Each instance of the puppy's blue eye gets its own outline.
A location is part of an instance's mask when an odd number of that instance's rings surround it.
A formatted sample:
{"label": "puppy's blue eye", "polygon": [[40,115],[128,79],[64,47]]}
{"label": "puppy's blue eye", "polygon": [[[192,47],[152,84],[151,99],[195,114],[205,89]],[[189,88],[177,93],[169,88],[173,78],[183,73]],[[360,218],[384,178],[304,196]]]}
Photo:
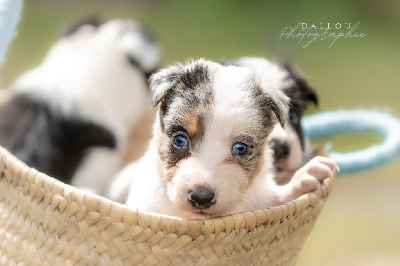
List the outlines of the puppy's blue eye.
{"label": "puppy's blue eye", "polygon": [[239,142],[238,142],[234,144],[232,148],[232,151],[234,155],[243,155],[247,153],[248,149],[247,145],[243,143]]}
{"label": "puppy's blue eye", "polygon": [[182,135],[179,135],[174,138],[174,145],[179,148],[186,148],[188,146],[188,142],[186,137]]}

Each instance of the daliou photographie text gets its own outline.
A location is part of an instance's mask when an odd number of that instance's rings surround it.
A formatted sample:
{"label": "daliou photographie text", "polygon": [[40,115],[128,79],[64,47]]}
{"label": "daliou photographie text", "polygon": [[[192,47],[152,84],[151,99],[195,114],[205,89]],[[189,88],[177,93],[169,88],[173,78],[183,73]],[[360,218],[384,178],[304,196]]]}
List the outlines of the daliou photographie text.
{"label": "daliou photographie text", "polygon": [[331,48],[337,41],[342,40],[347,40],[357,38],[363,38],[367,36],[367,34],[359,31],[360,22],[338,22],[314,23],[300,22],[293,26],[287,26],[281,29],[280,34],[280,39],[298,39],[297,43],[304,48],[309,47],[313,42],[318,41],[324,41],[328,43],[328,47]]}

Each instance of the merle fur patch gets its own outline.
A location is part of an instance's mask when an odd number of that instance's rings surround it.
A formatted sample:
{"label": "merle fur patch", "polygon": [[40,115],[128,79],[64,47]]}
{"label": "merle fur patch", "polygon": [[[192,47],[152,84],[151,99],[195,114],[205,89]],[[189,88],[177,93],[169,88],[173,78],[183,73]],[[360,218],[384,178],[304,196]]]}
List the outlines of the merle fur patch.
{"label": "merle fur patch", "polygon": [[250,181],[258,172],[263,164],[265,142],[268,136],[271,132],[277,119],[280,120],[276,110],[274,110],[274,106],[277,108],[273,100],[269,98],[261,87],[257,86],[253,86],[251,95],[253,103],[249,107],[248,113],[249,112],[255,113],[253,117],[254,121],[250,129],[243,132],[244,136],[239,136],[233,141],[235,142],[239,141],[244,143],[248,146],[249,150],[248,154],[241,156],[234,156],[236,161],[246,173]]}
{"label": "merle fur patch", "polygon": [[[185,94],[184,90],[197,90],[197,86],[203,83],[209,82],[209,74],[208,69],[204,62],[197,62],[191,63],[189,67],[181,65],[172,66],[166,69],[160,71],[155,74],[151,77],[150,84],[152,91],[153,96],[152,99],[153,106],[155,106],[168,95],[171,91],[177,93]],[[191,99],[194,101],[196,99]]]}
{"label": "merle fur patch", "polygon": [[[153,86],[171,86],[169,87],[163,87],[165,91],[163,95],[159,113],[160,123],[162,133],[158,137],[159,154],[167,169],[175,168],[180,160],[189,157],[192,151],[196,150],[201,141],[204,134],[206,120],[210,117],[213,101],[213,94],[210,82],[210,77],[207,67],[201,64],[195,64],[192,68],[184,69],[178,69],[174,68],[169,70],[175,70],[162,77],[162,80],[153,80]],[[189,143],[188,149],[177,149],[173,144],[173,137],[179,134],[187,136]],[[162,84],[163,82],[168,84]]]}

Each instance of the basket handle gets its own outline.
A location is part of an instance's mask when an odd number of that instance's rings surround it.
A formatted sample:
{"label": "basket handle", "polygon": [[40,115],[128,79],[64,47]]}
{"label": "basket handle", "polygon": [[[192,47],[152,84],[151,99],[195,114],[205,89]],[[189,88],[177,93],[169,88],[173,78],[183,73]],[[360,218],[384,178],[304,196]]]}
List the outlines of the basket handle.
{"label": "basket handle", "polygon": [[373,145],[364,149],[342,153],[333,151],[328,143],[327,149],[330,153],[331,158],[337,163],[341,170],[340,174],[347,173],[352,173],[376,167],[388,162],[400,155],[400,119],[387,111],[377,110],[355,109],[353,110],[340,110],[323,112],[307,116],[302,119],[302,124],[305,134],[311,139],[326,137],[344,133],[372,132],[380,135],[383,140],[381,143]]}
{"label": "basket handle", "polygon": [[8,46],[10,42],[16,34],[16,25],[19,20],[21,12],[22,6],[22,0],[0,0],[0,35],[1,39],[0,46],[0,66],[2,65]]}

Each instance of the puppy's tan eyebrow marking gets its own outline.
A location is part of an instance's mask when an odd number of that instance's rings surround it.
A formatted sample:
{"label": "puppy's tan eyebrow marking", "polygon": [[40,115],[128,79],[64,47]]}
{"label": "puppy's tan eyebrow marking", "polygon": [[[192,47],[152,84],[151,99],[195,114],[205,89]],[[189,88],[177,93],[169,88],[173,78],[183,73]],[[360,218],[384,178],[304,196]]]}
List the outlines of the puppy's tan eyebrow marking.
{"label": "puppy's tan eyebrow marking", "polygon": [[184,127],[191,138],[200,138],[204,133],[204,127],[202,119],[199,115],[195,114],[186,114],[181,118],[181,122],[183,126]]}

